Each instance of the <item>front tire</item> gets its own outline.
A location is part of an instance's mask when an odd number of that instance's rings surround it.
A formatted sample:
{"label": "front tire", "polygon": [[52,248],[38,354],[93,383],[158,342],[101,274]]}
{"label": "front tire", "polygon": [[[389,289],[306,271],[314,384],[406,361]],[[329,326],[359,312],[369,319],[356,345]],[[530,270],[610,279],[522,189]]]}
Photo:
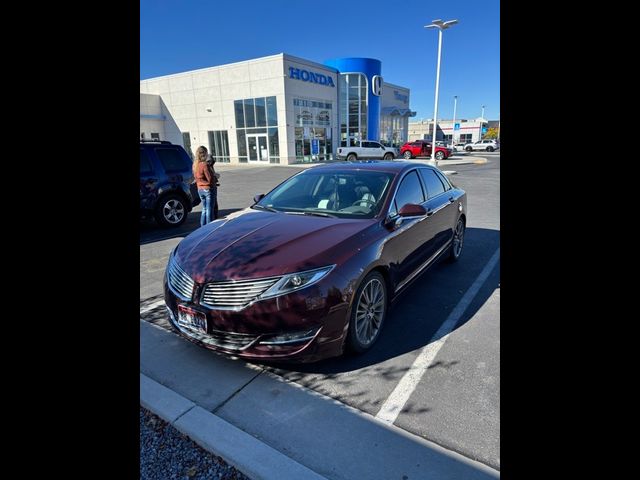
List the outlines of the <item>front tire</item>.
{"label": "front tire", "polygon": [[187,217],[187,210],[184,199],[179,194],[170,194],[161,198],[156,205],[155,214],[155,218],[160,225],[164,227],[176,227],[182,225],[185,221]]}
{"label": "front tire", "polygon": [[356,161],[357,159],[357,155],[354,153],[350,153],[349,155],[348,153],[346,160],[349,161]]}
{"label": "front tire", "polygon": [[487,151],[489,152],[493,152],[494,150],[494,148],[490,146],[488,148],[487,146]]}
{"label": "front tire", "polygon": [[362,353],[371,348],[378,338],[383,325],[387,310],[387,289],[384,277],[378,271],[373,271],[366,276],[355,293],[348,329],[347,346],[352,352]]}
{"label": "front tire", "polygon": [[390,153],[386,153],[383,158],[385,160],[393,160],[394,156],[394,155]]}
{"label": "front tire", "polygon": [[444,157],[444,153],[441,151],[437,151],[435,154],[435,158],[438,160],[442,160]]}
{"label": "front tire", "polygon": [[470,152],[474,149],[471,147],[467,147],[464,149],[468,152]]}
{"label": "front tire", "polygon": [[406,150],[403,154],[403,157],[407,160],[411,159],[413,157],[411,152],[410,150]]}
{"label": "front tire", "polygon": [[465,225],[463,219],[459,218],[454,231],[454,235],[450,251],[449,260],[450,262],[454,262],[458,260],[461,255],[463,247],[465,229]]}

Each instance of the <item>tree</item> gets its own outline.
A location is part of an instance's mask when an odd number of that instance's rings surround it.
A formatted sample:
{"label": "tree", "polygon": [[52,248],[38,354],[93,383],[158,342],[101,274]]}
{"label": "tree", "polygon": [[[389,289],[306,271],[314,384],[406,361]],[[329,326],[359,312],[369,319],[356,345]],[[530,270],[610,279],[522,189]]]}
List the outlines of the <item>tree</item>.
{"label": "tree", "polygon": [[482,138],[485,139],[496,139],[498,136],[498,129],[496,128],[488,128],[487,132],[485,134],[484,133]]}

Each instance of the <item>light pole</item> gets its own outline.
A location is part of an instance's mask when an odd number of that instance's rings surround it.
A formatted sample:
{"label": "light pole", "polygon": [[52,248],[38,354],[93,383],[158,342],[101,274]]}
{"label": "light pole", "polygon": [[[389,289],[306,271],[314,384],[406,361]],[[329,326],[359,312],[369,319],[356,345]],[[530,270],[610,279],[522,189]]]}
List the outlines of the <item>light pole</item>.
{"label": "light pole", "polygon": [[431,163],[437,167],[437,162],[435,158],[435,153],[436,149],[435,146],[437,127],[438,96],[439,92],[439,82],[441,58],[442,36],[442,32],[458,22],[458,20],[451,20],[443,22],[441,19],[436,19],[430,24],[425,26],[424,28],[437,28],[439,32],[438,41],[438,54],[436,80],[435,95],[433,135],[432,142]]}
{"label": "light pole", "polygon": [[456,114],[457,100],[457,96],[454,96],[454,106],[453,121],[452,140],[452,150],[453,150],[455,143],[455,122]]}
{"label": "light pole", "polygon": [[479,137],[480,142],[482,139],[482,131],[484,119],[484,113],[485,105],[482,105],[481,120],[480,124]]}

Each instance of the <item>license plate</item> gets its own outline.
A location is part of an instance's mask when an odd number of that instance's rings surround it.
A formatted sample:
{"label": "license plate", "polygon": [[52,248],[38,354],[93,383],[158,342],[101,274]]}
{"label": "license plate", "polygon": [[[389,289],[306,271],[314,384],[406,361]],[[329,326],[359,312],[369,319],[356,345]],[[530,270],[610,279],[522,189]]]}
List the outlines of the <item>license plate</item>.
{"label": "license plate", "polygon": [[178,305],[178,314],[177,323],[181,326],[189,330],[199,333],[206,334],[207,332],[207,321],[204,313],[182,305]]}

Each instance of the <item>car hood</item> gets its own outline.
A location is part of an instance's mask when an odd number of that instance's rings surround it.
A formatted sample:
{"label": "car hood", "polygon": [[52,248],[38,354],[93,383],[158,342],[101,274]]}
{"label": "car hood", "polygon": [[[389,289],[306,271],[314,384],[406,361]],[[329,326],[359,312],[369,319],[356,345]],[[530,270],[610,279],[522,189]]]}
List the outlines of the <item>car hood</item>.
{"label": "car hood", "polygon": [[231,279],[244,279],[280,275],[339,263],[358,250],[358,244],[364,240],[365,230],[378,222],[374,219],[345,219],[278,213],[246,209],[229,216],[225,219],[213,222],[193,232],[182,241],[176,250],[176,258],[182,269],[198,283]]}

